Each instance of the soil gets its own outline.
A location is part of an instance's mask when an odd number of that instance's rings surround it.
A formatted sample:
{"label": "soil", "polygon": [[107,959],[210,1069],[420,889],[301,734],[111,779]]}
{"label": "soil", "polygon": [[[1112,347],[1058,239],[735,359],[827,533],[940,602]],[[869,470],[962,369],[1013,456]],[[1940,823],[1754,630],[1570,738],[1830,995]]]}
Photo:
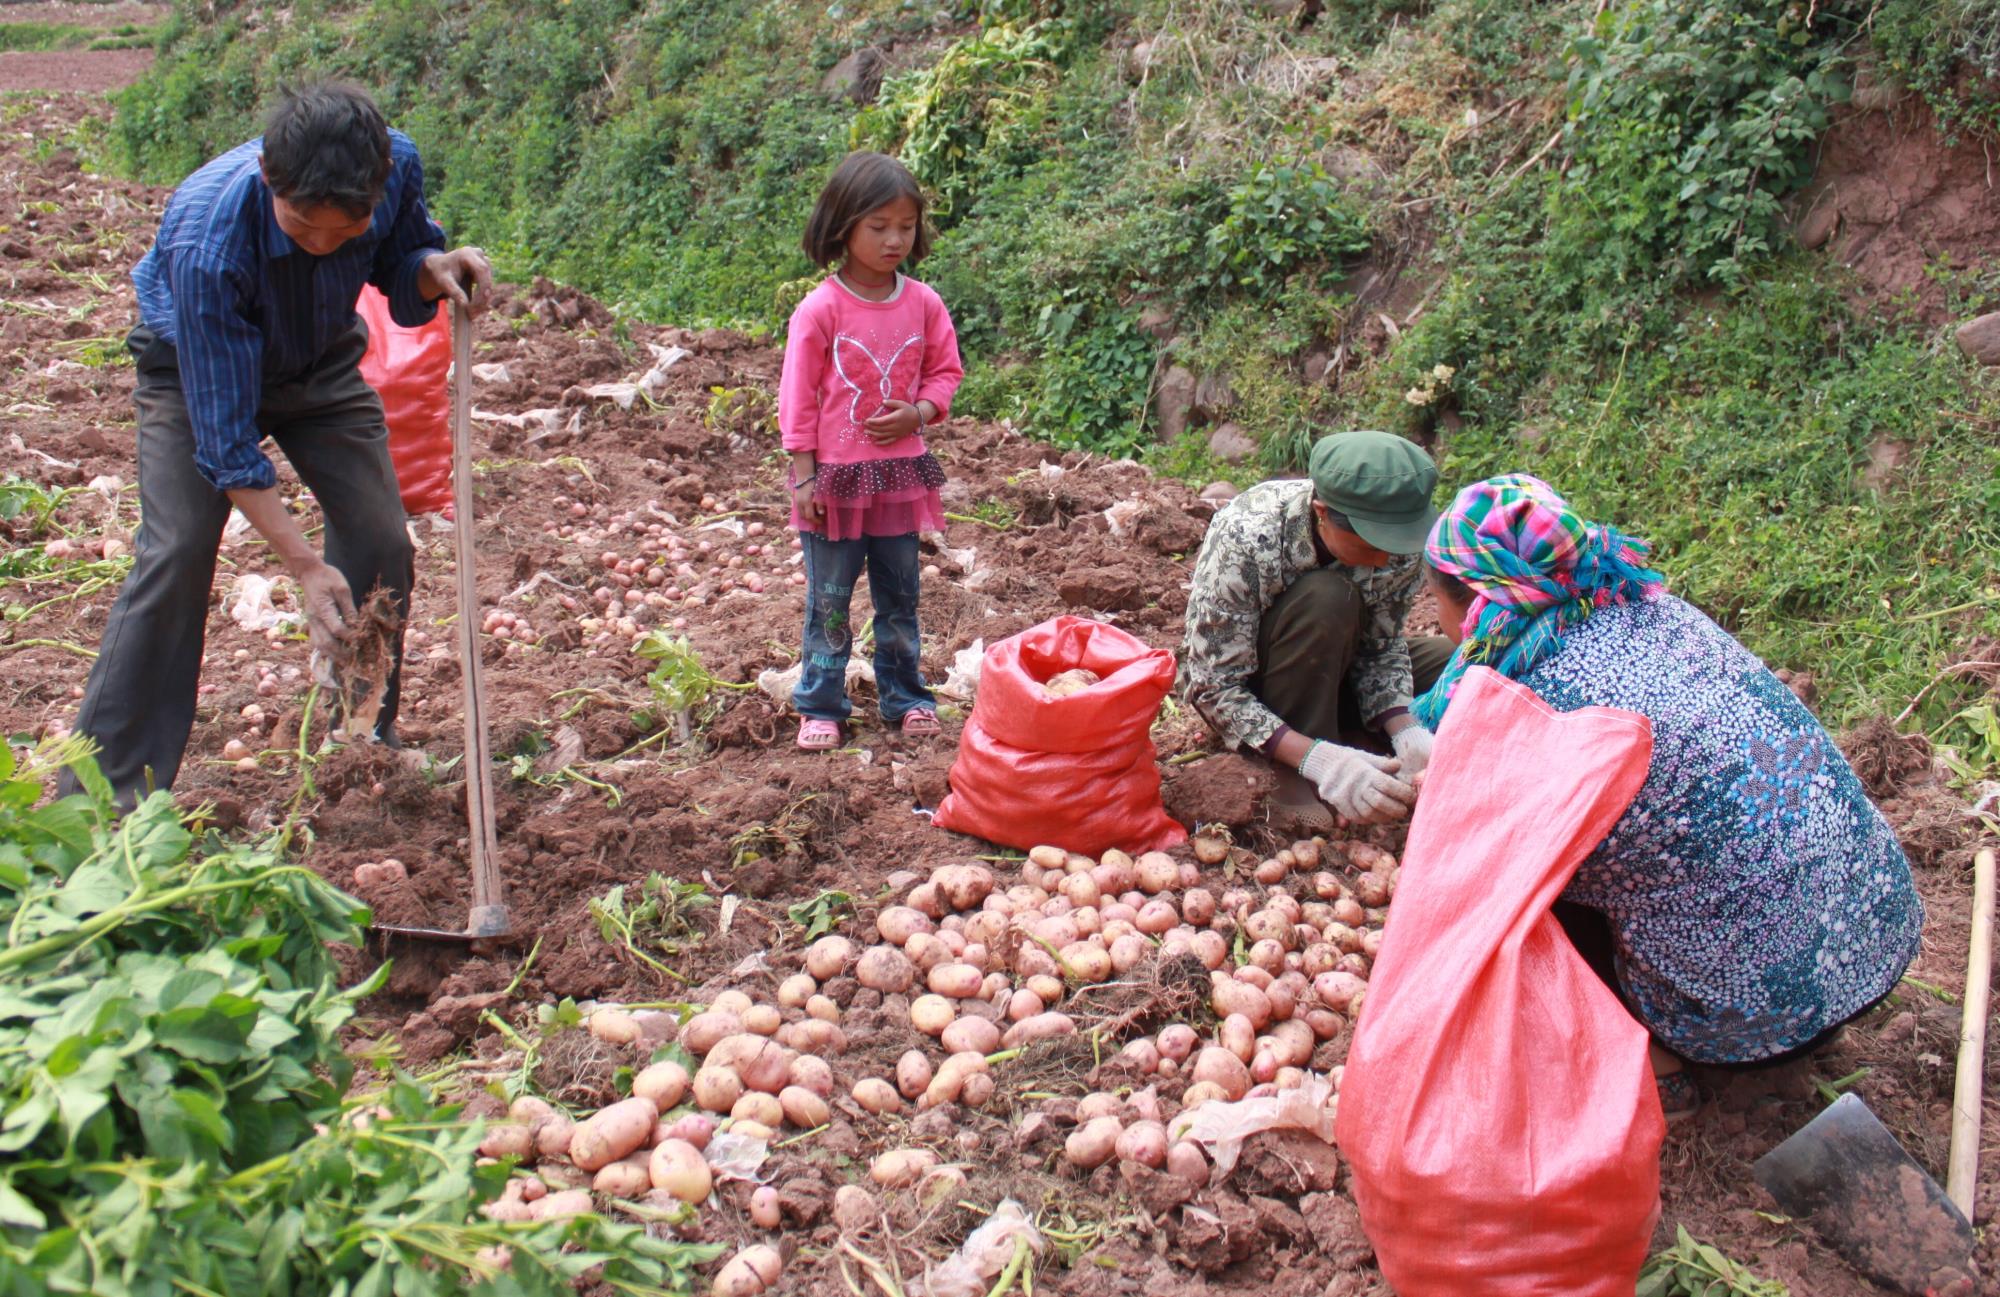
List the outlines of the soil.
{"label": "soil", "polygon": [[1814,179],[1792,202],[1798,238],[1809,248],[1820,248],[1853,271],[1859,296],[1882,309],[1911,311],[1924,324],[1939,325],[1950,318],[1949,287],[1935,272],[1942,263],[1960,271],[1984,266],[2000,236],[2000,203],[1996,203],[1991,141],[1968,134],[1951,143],[1938,129],[1928,106],[1916,95],[1898,94],[1883,84],[1864,82],[1854,103],[1840,108],[1818,145],[1819,157]]}
{"label": "soil", "polygon": [[75,93],[102,92],[122,88],[137,79],[154,61],[151,49],[122,49],[98,51],[0,51],[0,93],[55,91]]}
{"label": "soil", "polygon": [[[570,289],[509,285],[477,328],[475,362],[506,367],[474,388],[480,412],[559,411],[555,425],[475,424],[481,607],[518,619],[485,637],[503,879],[518,942],[490,950],[396,940],[347,957],[356,978],[392,953],[391,979],[355,1026],[354,1048],[422,1072],[449,1058],[465,1097],[521,1063],[492,1020],[528,1035],[559,1000],[702,1001],[732,985],[765,997],[801,962],[798,906],[835,890],[851,898],[850,933],[940,864],[991,854],[991,846],[934,829],[923,812],[941,797],[963,715],[946,705],[942,738],[912,741],[882,726],[861,683],[850,742],[836,754],[799,753],[783,705],[746,685],[794,662],[802,605],[765,401],[718,400],[716,388],[774,392],[780,352],[736,334],[620,322]],[[1074,1264],[1037,1273],[1038,1289],[1077,1294],[1384,1293],[1334,1151],[1261,1136],[1231,1179],[1192,1198],[1161,1175],[1060,1170],[1062,1142],[1094,1062],[1087,1049],[1038,1054],[1034,1103],[1002,1089],[984,1113],[947,1105],[908,1122],[870,1117],[842,1097],[827,1128],[766,1164],[813,1263],[798,1265],[795,1290],[838,1294],[865,1280],[831,1220],[830,1195],[883,1146],[936,1147],[966,1176],[936,1200],[900,1193],[853,1245],[908,1272],[947,1255],[983,1217],[956,1204],[1013,1198],[1072,1229]],[[382,923],[462,928],[469,892],[449,525],[417,518],[418,580],[403,667],[402,751],[326,744],[325,708],[308,717],[308,647],[295,632],[248,630],[229,617],[231,585],[253,572],[277,581],[282,612],[295,596],[254,536],[226,540],[209,623],[207,668],[179,796],[221,828],[258,833],[297,815],[308,864],[345,887],[360,863],[398,859],[408,876],[360,891]],[[1969,908],[1968,830],[1952,793],[1892,729],[1851,735],[1849,749],[1911,844],[1931,924],[1910,984],[1821,1056],[1777,1073],[1698,1076],[1710,1103],[1666,1144],[1660,1247],[1678,1225],[1801,1295],[1876,1293],[1755,1190],[1749,1165],[1818,1111],[1817,1084],[1845,1079],[1928,1169],[1942,1173]],[[0,236],[0,359],[5,383],[0,472],[70,489],[52,524],[81,540],[128,540],[133,525],[131,369],[115,343],[134,320],[126,269],[142,254],[167,192],[84,175],[64,150],[39,158],[32,146],[105,109],[100,97],[52,94],[31,104],[0,141],[0,212],[31,212]],[[1190,488],[1131,465],[1032,444],[1007,427],[954,418],[935,437],[955,522],[926,552],[924,672],[943,681],[957,652],[1066,612],[1097,615],[1156,645],[1177,646],[1192,544],[1212,512]],[[116,587],[117,570],[76,565],[6,586],[4,732],[55,733],[69,723]],[[1283,841],[1266,819],[1267,776],[1182,714],[1156,727],[1168,810],[1183,822],[1225,825],[1252,852]],[[687,637],[719,687],[684,745],[646,713],[656,706],[629,638],[592,623],[622,574],[635,585],[628,617]],[[906,1001],[836,979],[823,988],[845,1011],[845,1074],[881,1076],[914,1041]],[[601,1102],[640,1052],[607,1048],[572,1029],[546,1038],[536,1081],[573,1103]],[[706,890],[639,943],[672,977],[606,936],[592,905],[616,887],[637,907],[653,873]],[[689,348],[655,396],[626,410],[583,389],[647,372],[650,344]],[[690,564],[657,587],[603,563],[647,561],[680,545]],[[708,1210],[697,1228],[717,1241],[749,1238],[744,1214]],[[50,540],[27,514],[0,525],[10,550]],[[1979,1218],[2000,1208],[2000,1175],[1989,1157],[1979,1188]],[[1989,1067],[1987,1122],[2000,1130],[2000,1077]],[[231,738],[259,753],[255,771],[221,755]],[[1338,1038],[1314,1062],[1329,1068],[1345,1054]],[[1990,1238],[1978,1254],[1986,1274],[2000,1262]]]}

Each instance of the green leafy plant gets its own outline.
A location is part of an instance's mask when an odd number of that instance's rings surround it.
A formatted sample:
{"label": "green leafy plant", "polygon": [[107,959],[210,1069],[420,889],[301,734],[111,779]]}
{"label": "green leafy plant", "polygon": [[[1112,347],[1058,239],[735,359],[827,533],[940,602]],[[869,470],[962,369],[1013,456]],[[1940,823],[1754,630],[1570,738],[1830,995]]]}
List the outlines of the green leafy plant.
{"label": "green leafy plant", "polygon": [[74,492],[74,488],[49,489],[29,480],[11,476],[0,484],[0,521],[9,521],[26,516],[30,534],[40,534],[46,531],[54,514]]}
{"label": "green leafy plant", "polygon": [[1789,1289],[1781,1283],[1760,1278],[1712,1246],[1697,1241],[1678,1225],[1676,1245],[1650,1259],[1642,1270],[1634,1297],[1789,1297]]}
{"label": "green leafy plant", "polygon": [[687,636],[671,636],[659,629],[645,634],[633,650],[639,657],[656,663],[646,680],[653,697],[665,715],[674,719],[678,741],[685,743],[693,737],[696,713],[707,705],[717,689],[744,690],[753,686],[722,681],[709,673]]}
{"label": "green leafy plant", "polygon": [[692,920],[694,912],[715,903],[704,884],[685,882],[651,871],[639,885],[635,896],[628,902],[626,885],[613,886],[604,896],[589,900],[587,907],[605,941],[614,945],[663,976],[683,982],[681,975],[647,951],[654,946],[671,957],[682,953],[688,941],[698,935]]}
{"label": "green leafy plant", "polygon": [[[663,1242],[595,1216],[532,1225],[494,1224],[476,1213],[504,1188],[506,1167],[475,1165],[482,1130],[404,1081],[344,1112],[342,1096],[354,1070],[338,1039],[357,1002],[380,985],[388,966],[360,985],[342,990],[329,945],[360,946],[367,910],[311,872],[259,847],[193,839],[164,791],[119,816],[109,787],[79,741],[44,747],[19,767],[11,749],[0,745],[0,1222],[0,1291],[141,1297],[172,1292],[309,1297],[393,1293],[440,1297],[504,1282],[512,1292],[558,1297],[588,1270],[622,1293],[686,1287],[720,1248]],[[85,792],[39,806],[43,780],[64,765],[75,770]]]}
{"label": "green leafy plant", "polygon": [[1571,42],[1568,86],[1571,152],[1576,164],[1551,203],[1556,222],[1598,235],[1589,257],[1607,273],[1638,274],[1659,263],[1679,280],[1739,282],[1750,260],[1771,250],[1783,216],[1779,201],[1811,175],[1810,145],[1827,126],[1829,108],[1849,91],[1839,72],[1841,38],[1853,25],[1787,0],[1643,0],[1601,9],[1592,32]]}
{"label": "green leafy plant", "polygon": [[1990,701],[1962,709],[1950,718],[1940,730],[1936,743],[1941,757],[1958,785],[1965,787],[2000,778],[2000,711]]}
{"label": "green leafy plant", "polygon": [[1366,214],[1347,199],[1341,188],[1317,163],[1260,164],[1228,193],[1228,214],[1208,231],[1204,244],[1205,267],[1218,285],[1253,291],[1273,290],[1295,271],[1309,265],[1336,266],[1341,258],[1367,251],[1372,241]]}
{"label": "green leafy plant", "polygon": [[810,942],[831,931],[842,918],[853,913],[855,908],[854,896],[844,891],[826,889],[807,901],[788,907],[787,913],[791,921],[804,929],[803,940]]}
{"label": "green leafy plant", "polygon": [[1054,75],[1053,63],[1064,56],[1067,28],[1061,22],[1038,22],[1019,27],[1001,20],[954,43],[933,65],[885,79],[876,104],[859,115],[851,132],[852,147],[896,152],[922,183],[938,192],[940,219],[949,219],[971,189],[971,160],[1011,130],[1035,86]]}

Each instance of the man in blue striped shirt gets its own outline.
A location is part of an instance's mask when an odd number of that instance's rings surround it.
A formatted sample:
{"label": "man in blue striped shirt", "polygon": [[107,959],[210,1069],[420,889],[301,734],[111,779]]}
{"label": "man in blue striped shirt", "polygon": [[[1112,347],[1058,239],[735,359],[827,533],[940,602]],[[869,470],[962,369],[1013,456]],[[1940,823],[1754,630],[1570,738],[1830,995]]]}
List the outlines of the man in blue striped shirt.
{"label": "man in blue striped shirt", "polygon": [[[347,633],[357,596],[386,588],[406,617],[414,565],[379,398],[358,373],[368,334],[354,310],[364,282],[386,294],[396,322],[413,327],[431,320],[441,298],[481,310],[490,296],[491,270],[478,248],[446,251],[444,233],[426,212],[419,154],[358,88],[327,82],[284,94],[261,136],[209,162],[185,181],[171,198],[154,247],[133,271],[141,318],[127,342],[136,362],[137,454],[142,513],[133,566],[112,611],[80,712],[77,729],[97,741],[104,773],[126,803],[175,779],[192,724],[216,554],[232,505],[243,513],[297,581],[314,646],[324,652]],[[278,494],[276,469],[261,445],[267,436],[283,451],[325,515],[325,555],[316,554]],[[391,678],[376,735],[393,746],[400,680]]]}

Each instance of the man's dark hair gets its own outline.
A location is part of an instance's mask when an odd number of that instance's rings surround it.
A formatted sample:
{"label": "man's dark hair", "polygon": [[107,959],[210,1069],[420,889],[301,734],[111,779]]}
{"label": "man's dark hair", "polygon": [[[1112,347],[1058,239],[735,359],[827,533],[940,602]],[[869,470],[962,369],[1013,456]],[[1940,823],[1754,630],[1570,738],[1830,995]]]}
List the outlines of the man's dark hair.
{"label": "man's dark hair", "polygon": [[358,219],[371,212],[381,198],[392,166],[388,125],[367,92],[344,82],[327,81],[285,90],[269,116],[263,140],[264,175],[273,193],[298,207],[333,206]]}
{"label": "man's dark hair", "polygon": [[868,214],[901,198],[909,198],[916,207],[918,222],[913,244],[904,261],[912,265],[927,256],[931,242],[924,195],[914,176],[898,160],[877,152],[854,152],[844,159],[824,188],[808,221],[802,244],[807,255],[817,266],[826,267],[845,257],[847,241],[855,225]]}

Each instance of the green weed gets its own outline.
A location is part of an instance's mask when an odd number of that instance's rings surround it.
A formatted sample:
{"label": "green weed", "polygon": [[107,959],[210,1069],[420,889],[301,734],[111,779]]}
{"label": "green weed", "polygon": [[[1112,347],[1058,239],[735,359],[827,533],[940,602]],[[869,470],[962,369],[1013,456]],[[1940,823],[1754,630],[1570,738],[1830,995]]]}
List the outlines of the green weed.
{"label": "green weed", "polygon": [[1640,1274],[1635,1297],[1789,1297],[1789,1290],[1784,1284],[1760,1278],[1716,1248],[1693,1239],[1684,1228],[1677,1226],[1676,1245],[1650,1259]]}

